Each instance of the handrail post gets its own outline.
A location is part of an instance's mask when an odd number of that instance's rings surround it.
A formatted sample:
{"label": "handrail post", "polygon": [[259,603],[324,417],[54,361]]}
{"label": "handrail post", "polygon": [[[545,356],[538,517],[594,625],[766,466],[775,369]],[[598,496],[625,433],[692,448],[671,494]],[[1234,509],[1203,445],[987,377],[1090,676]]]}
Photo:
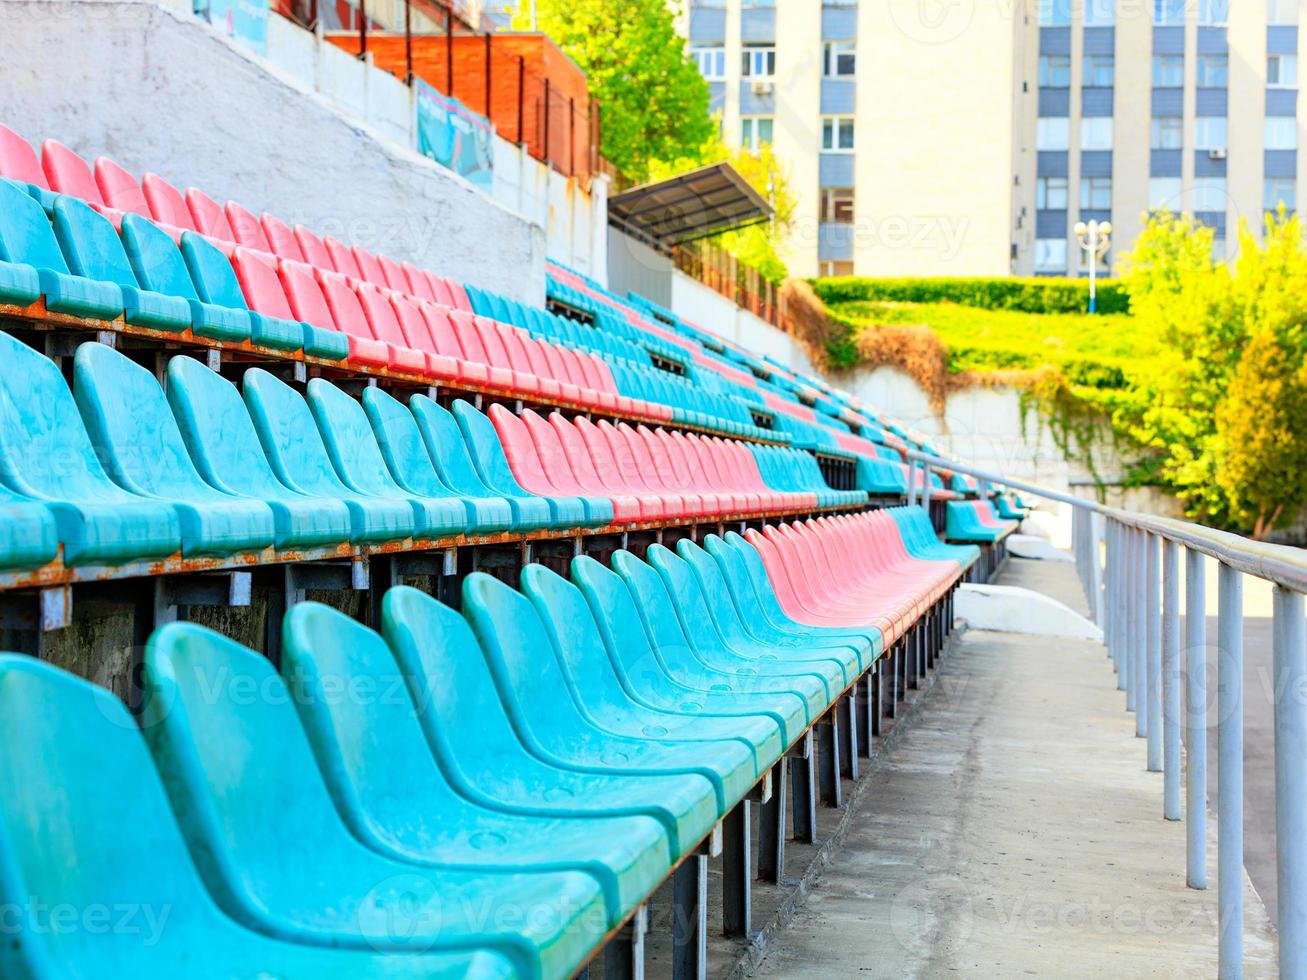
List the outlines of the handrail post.
{"label": "handrail post", "polygon": [[1145,636],[1147,647],[1147,769],[1151,772],[1161,772],[1163,764],[1163,702],[1162,679],[1161,622],[1162,616],[1160,586],[1160,538],[1156,534],[1146,533],[1146,543]]}
{"label": "handrail post", "polygon": [[1163,606],[1161,628],[1162,634],[1163,744],[1164,792],[1164,819],[1177,821],[1181,819],[1181,792],[1180,729],[1181,701],[1180,675],[1179,580],[1179,544],[1167,539],[1163,544],[1162,569]]}
{"label": "handrail post", "polygon": [[1136,528],[1130,528],[1128,532],[1127,575],[1125,582],[1126,590],[1125,600],[1127,613],[1126,634],[1124,648],[1126,655],[1126,701],[1127,710],[1136,712],[1136,736],[1144,734],[1143,721],[1139,710],[1138,699],[1140,686],[1138,680],[1140,675],[1138,668],[1140,661],[1138,642],[1139,610],[1139,592],[1143,580],[1139,570],[1140,544],[1141,532]]}
{"label": "handrail post", "polygon": [[1297,979],[1307,975],[1307,866],[1307,707],[1303,700],[1307,685],[1307,648],[1305,644],[1304,595],[1278,586],[1274,590],[1273,642],[1275,706],[1274,736],[1275,756],[1278,928],[1281,977]]}
{"label": "handrail post", "polygon": [[923,471],[923,485],[922,496],[923,502],[922,506],[929,515],[932,492],[932,469],[930,463],[925,463]]}
{"label": "handrail post", "polygon": [[1105,592],[1103,580],[1104,572],[1104,539],[1105,532],[1101,516],[1092,511],[1088,513],[1089,521],[1090,567],[1092,596],[1090,607],[1095,623],[1102,628],[1105,623]]}
{"label": "handrail post", "polygon": [[1243,699],[1243,601],[1242,573],[1222,562],[1219,568],[1218,656],[1218,881],[1219,943],[1218,976],[1224,979],[1242,977],[1244,912],[1243,743],[1244,710]]}
{"label": "handrail post", "polygon": [[1186,754],[1187,884],[1193,889],[1205,889],[1207,885],[1207,677],[1205,556],[1192,549],[1186,549],[1185,655],[1186,713],[1185,746]]}

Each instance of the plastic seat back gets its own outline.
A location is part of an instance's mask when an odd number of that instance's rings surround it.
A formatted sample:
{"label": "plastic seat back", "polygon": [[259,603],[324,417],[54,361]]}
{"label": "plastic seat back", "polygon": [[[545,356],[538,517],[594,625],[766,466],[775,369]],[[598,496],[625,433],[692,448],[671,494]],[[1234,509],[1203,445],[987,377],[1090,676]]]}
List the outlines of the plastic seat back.
{"label": "plastic seat back", "polygon": [[420,269],[408,262],[404,262],[401,266],[406,280],[406,291],[412,296],[425,301],[434,302],[436,298],[427,275]]}
{"label": "plastic seat back", "polygon": [[[250,309],[231,261],[218,249],[200,235],[192,232],[182,234],[181,253],[199,297],[205,303],[236,309]],[[275,293],[280,295],[281,308],[289,315],[284,295],[274,273],[271,277],[271,284],[276,286]],[[261,277],[256,285],[260,287],[266,285]],[[269,310],[260,311],[272,315],[278,315]]]}
{"label": "plastic seat back", "polygon": [[363,390],[362,404],[374,436],[391,474],[400,485],[415,493],[426,496],[443,496],[451,492],[435,468],[413,414],[395,398],[377,387],[368,387]]}
{"label": "plastic seat back", "polygon": [[94,170],[96,182],[105,203],[115,209],[148,217],[152,214],[140,185],[132,174],[112,160],[106,157],[100,157],[95,161]]}
{"label": "plastic seat back", "polygon": [[236,240],[225,212],[220,204],[210,196],[196,188],[192,187],[186,191],[185,199],[196,229],[201,234],[226,242],[235,242]]}
{"label": "plastic seat back", "polygon": [[409,404],[426,450],[442,481],[457,493],[473,496],[484,496],[493,494],[478,471],[457,421],[451,413],[424,394],[413,394]]}
{"label": "plastic seat back", "polygon": [[35,199],[16,184],[0,180],[0,259],[12,263],[25,264],[38,270],[46,269],[65,274],[69,271],[49,220],[41,206]]}
{"label": "plastic seat back", "polygon": [[182,195],[178,190],[164,179],[153,173],[146,173],[142,179],[142,188],[151,213],[155,220],[186,230],[196,230],[193,219]]}
{"label": "plastic seat back", "polygon": [[356,400],[336,386],[321,378],[313,378],[307,384],[307,401],[337,472],[347,484],[360,492],[378,496],[403,497],[404,493],[391,476],[364,409]]}
{"label": "plastic seat back", "polygon": [[331,269],[332,265],[329,252],[323,239],[302,225],[297,225],[294,230],[295,238],[302,254],[304,263],[316,268]]}
{"label": "plastic seat back", "polygon": [[446,280],[427,271],[426,277],[432,292],[434,301],[450,309],[455,306],[453,295]]}
{"label": "plastic seat back", "polygon": [[0,176],[18,182],[35,186],[44,190],[50,190],[49,184],[36,153],[32,146],[22,137],[11,129],[0,124]]}
{"label": "plastic seat back", "polygon": [[79,200],[66,196],[60,196],[55,203],[53,227],[61,248],[73,274],[86,278],[132,288],[138,285],[119,236],[110,221]]}
{"label": "plastic seat back", "polygon": [[306,262],[305,257],[298,241],[292,229],[278,218],[265,212],[261,218],[261,223],[271,251],[279,257],[285,259],[298,262]]}
{"label": "plastic seat back", "polygon": [[[294,318],[325,329],[337,329],[332,312],[320,283],[313,270],[308,267],[285,261],[279,261],[276,267]],[[256,254],[256,261],[262,261]]]}
{"label": "plastic seat back", "polygon": [[51,190],[79,198],[87,202],[101,205],[105,203],[87,163],[71,149],[52,139],[48,139],[42,143],[41,155],[42,167]]}
{"label": "plastic seat back", "polygon": [[387,256],[379,253],[376,258],[384,278],[383,285],[398,292],[409,293],[409,285],[404,271],[399,263]]}
{"label": "plastic seat back", "polygon": [[128,258],[137,280],[144,289],[189,300],[201,300],[182,254],[169,235],[149,220],[137,214],[126,214],[122,220],[121,236]]}
{"label": "plastic seat back", "polygon": [[376,286],[387,287],[387,282],[381,265],[376,256],[356,244],[351,250],[359,274],[359,278]]}
{"label": "plastic seat back", "polygon": [[354,255],[351,249],[331,236],[327,236],[323,239],[329,259],[329,265],[322,267],[357,280],[363,278]]}
{"label": "plastic seat back", "polygon": [[413,347],[405,336],[390,300],[375,286],[369,283],[362,283],[355,292],[371,331],[371,335],[377,339],[400,348]]}
{"label": "plastic seat back", "polygon": [[260,220],[251,212],[234,201],[228,201],[225,207],[225,213],[236,242],[245,247],[262,251],[271,254],[276,254],[265,234]]}
{"label": "plastic seat back", "polygon": [[337,475],[308,405],[298,392],[262,369],[250,368],[244,376],[243,397],[268,460],[280,483],[305,493],[347,497],[348,491]]}
{"label": "plastic seat back", "polygon": [[[242,248],[237,248],[233,254],[232,265],[250,309],[264,315],[285,320],[308,320],[293,311],[287,291],[283,286],[284,276],[279,279],[278,270],[266,258]],[[300,299],[309,312],[316,312],[316,308],[308,308],[308,299]],[[321,295],[319,290],[316,300],[321,304]],[[312,285],[311,275],[308,283]]]}

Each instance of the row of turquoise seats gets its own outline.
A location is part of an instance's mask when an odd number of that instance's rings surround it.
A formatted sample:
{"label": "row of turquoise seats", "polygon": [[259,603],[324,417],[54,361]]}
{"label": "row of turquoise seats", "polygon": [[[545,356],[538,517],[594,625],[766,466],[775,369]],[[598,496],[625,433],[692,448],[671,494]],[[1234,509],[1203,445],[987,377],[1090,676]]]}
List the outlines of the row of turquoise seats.
{"label": "row of turquoise seats", "polygon": [[687,379],[657,369],[611,359],[609,363],[620,393],[629,397],[661,402],[672,407],[676,421],[751,438],[776,438],[776,433],[764,430],[754,424],[745,404],[736,398],[708,393]]}
{"label": "row of turquoise seats", "polygon": [[184,232],[179,247],[168,234],[143,216],[132,214],[123,216],[121,238],[111,223],[77,198],[57,194],[49,217],[36,200],[11,181],[0,180],[0,303],[27,306],[43,297],[48,311],[108,320],[123,316],[129,324],[175,333],[189,329],[199,336],[222,341],[250,340],[263,346],[338,360],[349,354],[348,339],[343,333],[251,312],[229,259],[200,234]]}
{"label": "row of turquoise seats", "polygon": [[998,543],[1017,530],[1017,521],[1000,519],[989,500],[963,500],[947,502],[945,537],[950,541]]}
{"label": "row of turquoise seats", "polygon": [[[521,594],[480,573],[464,580],[463,616],[411,588],[394,588],[384,597],[381,636],[323,605],[301,603],[285,618],[281,675],[258,654],[199,626],[175,623],[157,632],[147,647],[142,738],[124,708],[105,692],[28,658],[0,657],[0,729],[23,748],[0,759],[0,902],[20,899],[25,910],[62,906],[163,910],[169,919],[151,930],[46,930],[24,917],[19,941],[0,946],[0,973],[6,976],[172,975],[198,967],[227,976],[273,964],[287,975],[568,977],[859,674],[876,656],[867,632],[806,627],[784,616],[752,546],[733,535],[651,551],[648,563],[619,551],[610,569],[585,556],[573,561],[570,581],[536,565],[523,571]],[[99,828],[117,827],[110,849]],[[64,819],[47,819],[56,798]]]}
{"label": "row of turquoise seats", "polygon": [[[307,398],[262,369],[247,370],[242,391],[192,358],[177,355],[168,364],[166,393],[152,373],[100,343],[83,344],[75,353],[72,392],[53,361],[0,332],[0,482],[9,498],[36,512],[47,507],[67,564],[112,563],[172,555],[224,555],[270,547],[297,549],[345,543],[605,524],[611,520],[611,502],[535,496],[516,483],[490,420],[467,402],[457,401],[449,412],[424,395],[414,395],[408,408],[377,388],[365,389],[362,404],[322,378],[309,381]],[[3,556],[10,568],[49,559],[49,554],[17,546]],[[4,531],[0,543],[26,545],[29,535]]]}
{"label": "row of turquoise seats", "polygon": [[886,509],[898,525],[905,548],[912,557],[924,560],[945,561],[949,560],[958,562],[964,572],[980,558],[980,550],[977,545],[968,543],[946,543],[940,540],[925,508],[917,506],[899,506]]}
{"label": "row of turquoise seats", "polygon": [[756,459],[763,478],[772,489],[787,491],[807,491],[816,493],[819,507],[850,506],[867,503],[867,490],[838,490],[831,488],[814,456],[807,451],[791,448],[750,444],[749,448]]}
{"label": "row of turquoise seats", "polygon": [[542,309],[507,299],[468,284],[465,288],[473,309],[477,314],[520,327],[541,338],[640,362],[649,362],[647,353],[627,339],[599,328],[596,324],[588,326]]}

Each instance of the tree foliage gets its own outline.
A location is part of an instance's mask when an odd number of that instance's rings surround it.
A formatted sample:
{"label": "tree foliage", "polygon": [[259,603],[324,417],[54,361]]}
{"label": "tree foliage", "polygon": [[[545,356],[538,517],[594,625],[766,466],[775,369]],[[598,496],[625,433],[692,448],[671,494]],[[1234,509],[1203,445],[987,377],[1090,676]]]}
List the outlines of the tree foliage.
{"label": "tree foliage", "polygon": [[[602,106],[601,153],[627,177],[639,183],[648,179],[650,162],[691,155],[709,139],[715,128],[708,111],[709,89],[675,30],[672,7],[664,0],[533,0],[537,26],[587,73],[590,91]],[[531,29],[531,0],[522,0],[513,16],[514,29]]]}
{"label": "tree foliage", "polygon": [[1116,423],[1152,453],[1143,465],[1147,474],[1178,495],[1193,518],[1261,537],[1293,520],[1307,500],[1307,408],[1307,255],[1297,217],[1268,216],[1264,245],[1241,228],[1239,259],[1233,270],[1211,259],[1212,233],[1187,218],[1164,213],[1154,216],[1121,266],[1135,316],[1163,341],[1161,353],[1139,377],[1137,396],[1118,409]]}

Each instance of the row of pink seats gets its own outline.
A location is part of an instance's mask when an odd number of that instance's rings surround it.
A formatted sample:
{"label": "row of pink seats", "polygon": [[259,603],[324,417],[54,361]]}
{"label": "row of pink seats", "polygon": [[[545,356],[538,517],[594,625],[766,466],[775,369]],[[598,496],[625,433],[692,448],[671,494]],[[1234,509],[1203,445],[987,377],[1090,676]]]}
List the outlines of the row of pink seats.
{"label": "row of pink seats", "polygon": [[488,411],[516,480],[528,491],[547,496],[603,497],[612,501],[616,524],[668,519],[697,519],[747,513],[812,509],[818,504],[815,493],[776,491],[765,485],[753,455],[740,443],[716,438],[604,421],[594,424],[583,418],[570,421],[556,411],[547,418],[527,409],[520,417],[495,404]]}
{"label": "row of pink seats", "polygon": [[[918,559],[907,552],[897,523],[886,510],[844,515],[766,527],[762,533],[750,529],[745,536],[757,548],[784,612],[796,621],[814,626],[847,627],[875,626],[882,631],[887,647],[904,634],[935,602],[944,597],[960,575],[958,562]],[[839,568],[839,576],[825,573]]]}
{"label": "row of pink seats", "polygon": [[266,212],[260,218],[234,201],[223,205],[195,187],[183,193],[158,175],[146,173],[139,183],[131,173],[105,156],[97,158],[93,170],[78,154],[54,140],[45,140],[39,160],[31,145],[10,129],[0,125],[0,176],[83,199],[117,225],[128,211],[149,218],[178,239],[186,230],[204,235],[230,257],[248,304],[258,313],[341,331],[350,337],[350,360],[358,364],[431,375],[439,379],[512,388],[528,396],[559,398],[600,409],[670,420],[671,408],[621,396],[608,365],[595,356],[531,338],[526,331],[473,314],[469,298],[461,284],[416,267],[286,223]]}

